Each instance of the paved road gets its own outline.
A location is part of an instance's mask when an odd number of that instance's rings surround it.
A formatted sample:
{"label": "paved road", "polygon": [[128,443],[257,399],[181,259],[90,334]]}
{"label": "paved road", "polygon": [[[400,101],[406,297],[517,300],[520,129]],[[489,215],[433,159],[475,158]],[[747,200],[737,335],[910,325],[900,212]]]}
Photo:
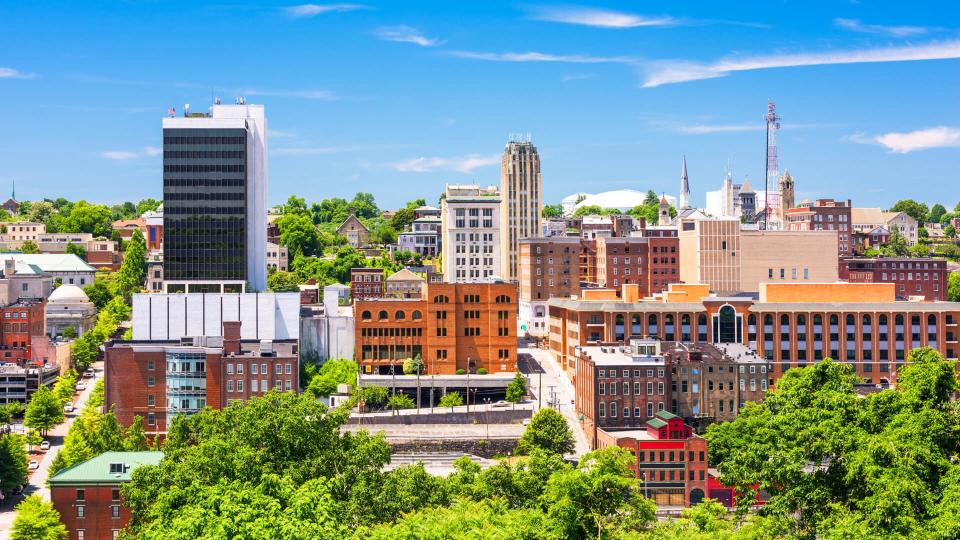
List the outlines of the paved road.
{"label": "paved road", "polygon": [[529,374],[530,384],[530,390],[537,398],[535,402],[545,407],[551,406],[551,391],[555,397],[553,406],[559,410],[567,419],[569,426],[575,437],[575,447],[574,454],[570,456],[578,459],[590,450],[589,443],[580,423],[573,402],[575,394],[572,382],[555,361],[549,351],[536,348],[527,348],[521,346],[518,350],[521,371]]}
{"label": "paved road", "polygon": [[[82,382],[87,383],[87,388],[77,396],[74,403],[75,411],[66,415],[66,421],[50,430],[46,439],[51,443],[51,447],[40,460],[39,468],[30,475],[27,485],[24,489],[24,496],[36,493],[46,500],[50,497],[49,490],[46,484],[51,464],[62,447],[66,433],[89,398],[95,383],[103,374],[102,363],[98,362],[93,366],[97,377],[93,379],[82,378]],[[0,540],[6,540],[9,535],[15,515],[14,504],[10,501],[6,501],[0,507]],[[28,454],[29,460],[37,459],[36,454]]]}

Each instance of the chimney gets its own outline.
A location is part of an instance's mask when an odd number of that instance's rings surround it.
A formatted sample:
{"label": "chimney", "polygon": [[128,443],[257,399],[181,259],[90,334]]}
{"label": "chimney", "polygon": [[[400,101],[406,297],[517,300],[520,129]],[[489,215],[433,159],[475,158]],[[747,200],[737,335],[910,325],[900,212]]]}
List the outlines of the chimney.
{"label": "chimney", "polygon": [[223,321],[223,356],[236,355],[240,355],[241,321]]}

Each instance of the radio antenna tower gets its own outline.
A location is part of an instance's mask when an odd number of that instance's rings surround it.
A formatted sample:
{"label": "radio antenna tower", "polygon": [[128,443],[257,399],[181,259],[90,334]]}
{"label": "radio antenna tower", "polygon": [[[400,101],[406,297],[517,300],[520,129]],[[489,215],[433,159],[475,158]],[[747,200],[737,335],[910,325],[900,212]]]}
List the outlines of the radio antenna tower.
{"label": "radio antenna tower", "polygon": [[765,117],[766,121],[767,144],[766,149],[766,171],[764,197],[764,210],[763,229],[767,230],[769,226],[768,222],[770,210],[770,196],[769,192],[771,184],[777,187],[779,180],[778,163],[776,139],[776,133],[780,126],[781,117],[776,114],[775,104],[772,100],[768,100],[768,109]]}

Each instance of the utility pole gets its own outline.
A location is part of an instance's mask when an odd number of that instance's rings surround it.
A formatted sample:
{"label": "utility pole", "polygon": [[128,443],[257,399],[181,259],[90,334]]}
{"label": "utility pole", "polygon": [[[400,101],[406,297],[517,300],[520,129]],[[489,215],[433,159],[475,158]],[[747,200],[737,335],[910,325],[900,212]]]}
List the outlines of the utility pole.
{"label": "utility pole", "polygon": [[542,376],[543,372],[541,367],[541,371],[538,374],[538,409],[542,407],[542,392],[543,388],[542,383]]}

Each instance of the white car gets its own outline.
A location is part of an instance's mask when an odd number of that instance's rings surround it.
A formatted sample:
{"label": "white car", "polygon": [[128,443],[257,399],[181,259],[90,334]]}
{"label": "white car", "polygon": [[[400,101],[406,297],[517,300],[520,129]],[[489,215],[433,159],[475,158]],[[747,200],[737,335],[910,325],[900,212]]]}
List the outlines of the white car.
{"label": "white car", "polygon": [[40,449],[43,450],[49,450],[50,448],[50,442],[45,440],[40,444]]}
{"label": "white car", "polygon": [[76,390],[78,391],[82,391],[86,389],[87,387],[88,386],[84,383],[78,383],[76,386]]}
{"label": "white car", "polygon": [[510,407],[512,404],[508,402],[503,400],[498,400],[500,401],[495,402],[491,405],[492,407],[497,408]]}
{"label": "white car", "polygon": [[31,470],[35,470],[39,468],[39,463],[36,461],[30,461],[28,465],[28,469]]}
{"label": "white car", "polygon": [[92,368],[85,371],[84,377],[91,378],[95,376],[95,373],[93,369]]}
{"label": "white car", "polygon": [[72,413],[74,410],[74,406],[70,403],[68,403],[64,405],[64,412],[67,413]]}

